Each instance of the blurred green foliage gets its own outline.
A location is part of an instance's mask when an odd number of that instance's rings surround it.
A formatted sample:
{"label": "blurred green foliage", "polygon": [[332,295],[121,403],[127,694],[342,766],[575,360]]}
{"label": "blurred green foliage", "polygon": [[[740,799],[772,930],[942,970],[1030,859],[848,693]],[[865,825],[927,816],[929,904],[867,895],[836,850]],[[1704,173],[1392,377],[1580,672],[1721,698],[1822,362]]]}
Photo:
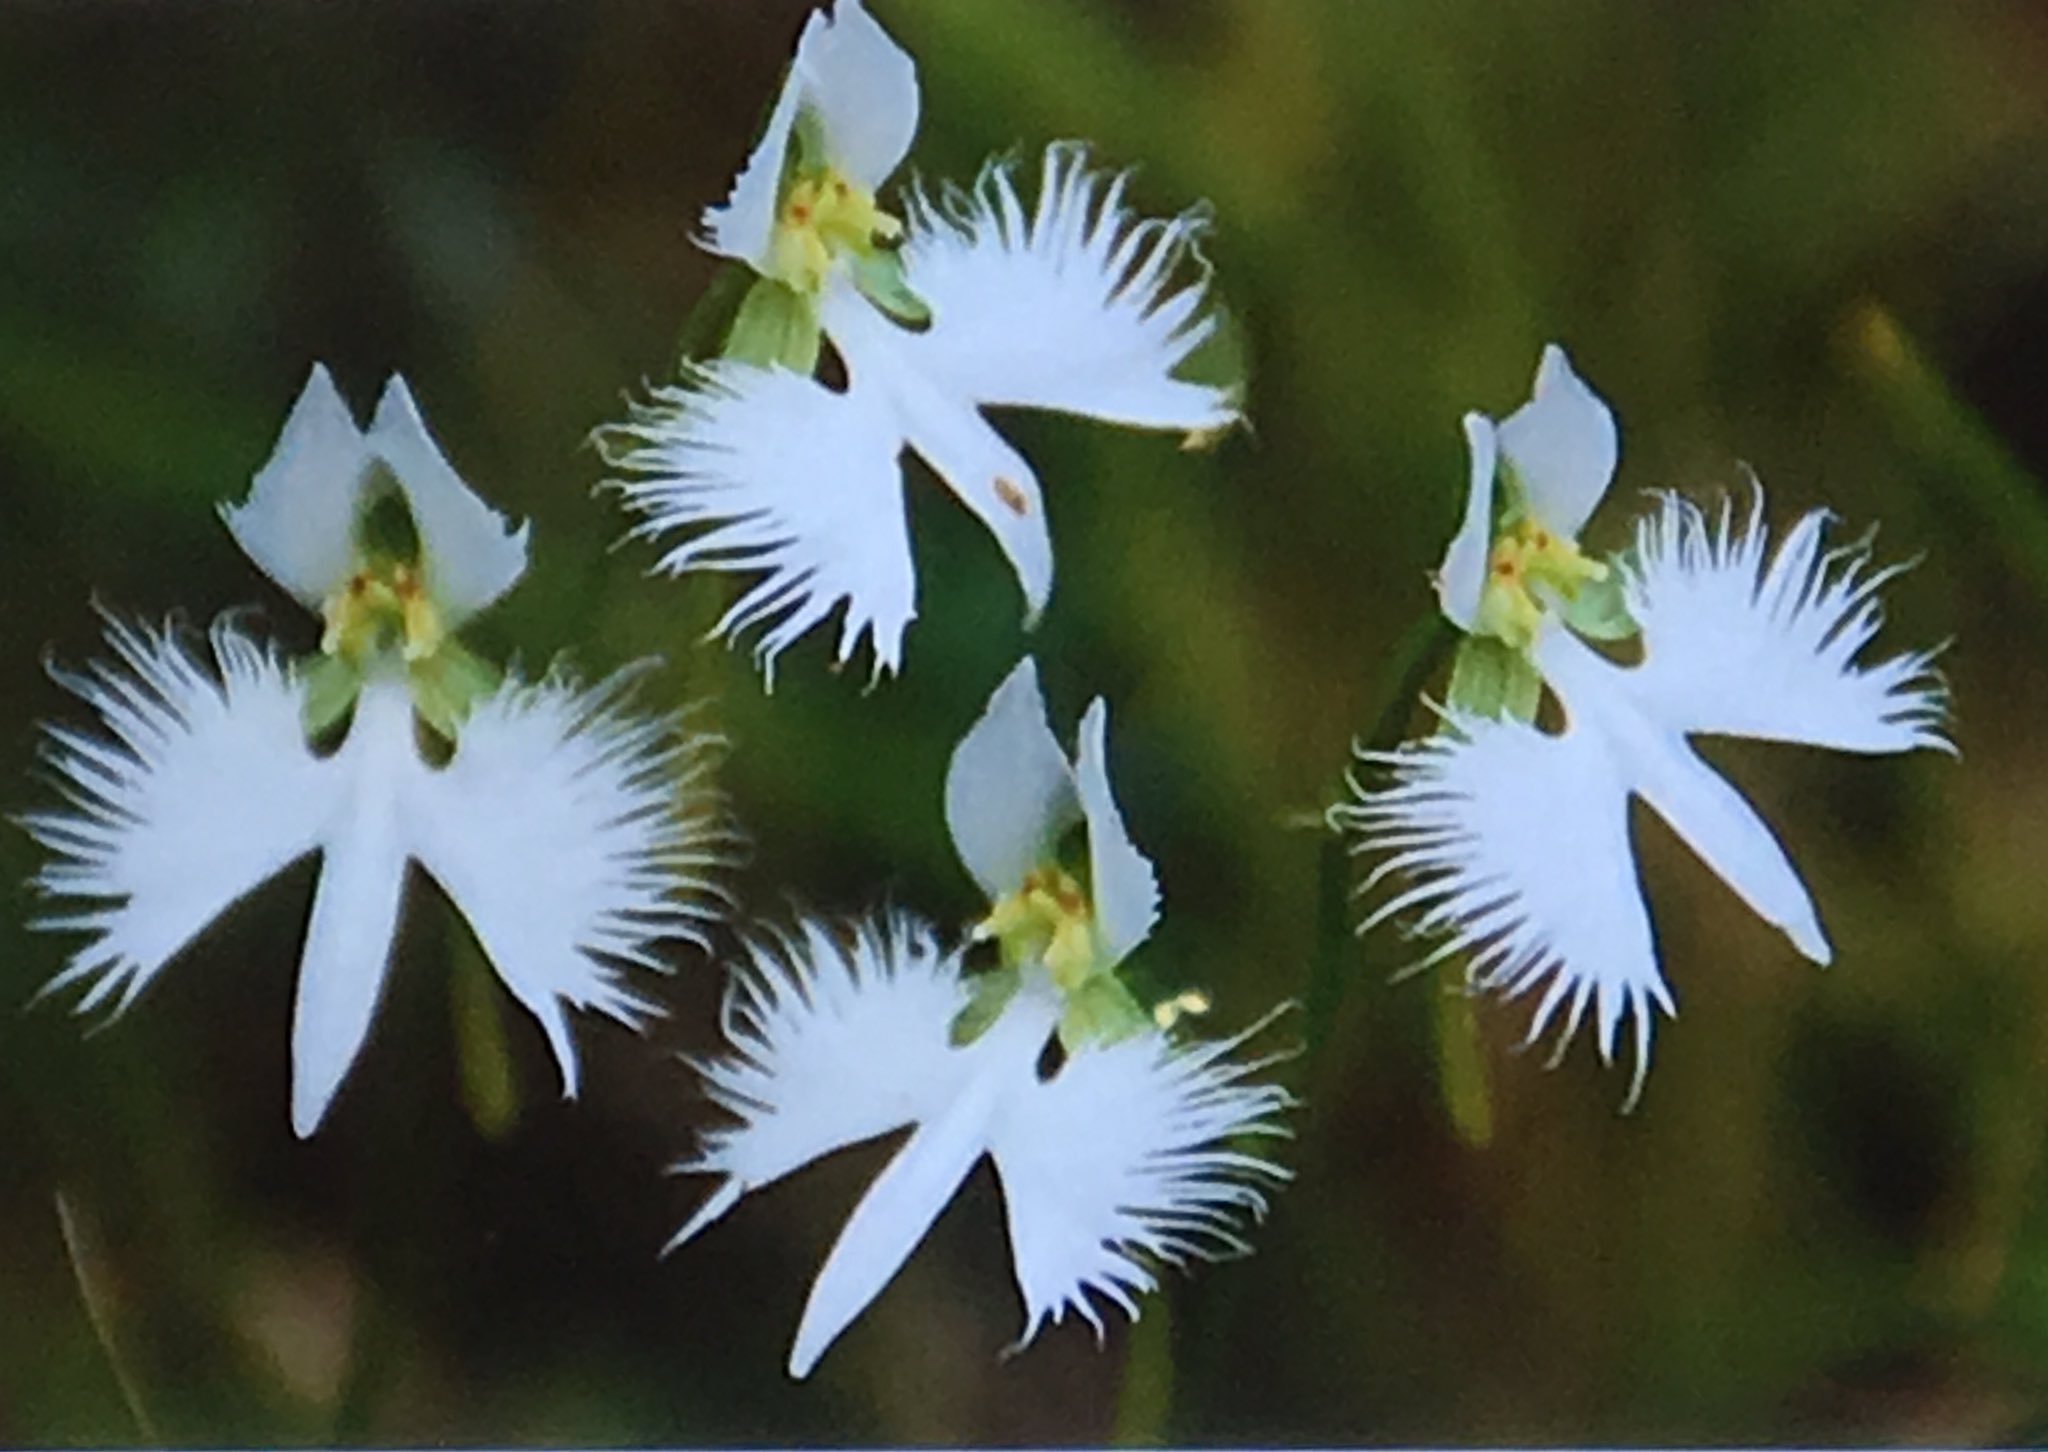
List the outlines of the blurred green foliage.
{"label": "blurred green foliage", "polygon": [[[403,371],[454,462],[490,499],[535,523],[531,573],[470,635],[485,656],[601,672],[659,652],[653,699],[703,698],[734,746],[723,782],[755,846],[736,888],[750,915],[895,902],[959,923],[978,907],[943,832],[939,786],[949,748],[1023,648],[1037,652],[1059,721],[1107,695],[1118,793],[1168,899],[1142,972],[1213,989],[1219,1028],[1309,997],[1296,1172],[1250,1259],[1178,1279],[1140,1332],[1060,1328],[1006,1362],[1019,1318],[986,1169],[810,1384],[788,1383],[782,1357],[811,1274],[882,1150],[856,1151],[791,1179],[670,1261],[654,1255],[701,1188],[660,1174],[709,1118],[676,1054],[713,1044],[717,966],[685,952],[649,1040],[585,1021],[585,1097],[562,1105],[534,1025],[490,998],[461,924],[431,891],[415,891],[382,1015],[324,1131],[300,1146],[286,1127],[287,1014],[311,874],[304,865],[223,919],[120,1024],[86,1038],[55,1002],[0,1019],[0,1441],[983,1440],[1519,1441],[2032,1440],[2048,1434],[2048,898],[2039,885],[2048,800],[2048,512],[2039,390],[2048,341],[2048,21],[2026,3],[1330,0],[874,0],[925,82],[917,171],[963,179],[990,153],[1085,137],[1154,213],[1211,202],[1209,254],[1255,363],[1250,427],[1207,453],[1057,418],[1004,420],[1045,479],[1061,578],[1033,636],[993,543],[925,476],[910,482],[921,608],[900,681],[832,674],[822,631],[787,654],[768,699],[740,653],[699,643],[731,585],[647,580],[583,438],[674,362],[677,334],[714,272],[689,237],[745,153],[803,14],[787,3],[249,6],[23,5],[0,19],[0,726],[26,808],[36,719],[77,713],[39,668],[97,650],[92,600],[149,617],[253,605],[297,649],[316,631],[234,551],[211,506],[241,492],[316,358],[366,407],[387,371]],[[1437,1087],[1435,979],[1385,985],[1414,949],[1390,931],[1357,943],[1315,814],[1335,795],[1353,737],[1410,728],[1432,566],[1462,502],[1461,412],[1512,408],[1548,339],[1562,340],[1623,421],[1623,476],[1588,543],[1617,544],[1638,489],[1726,490],[1755,468],[1779,522],[1820,501],[1919,566],[1888,591],[1896,645],[1947,638],[1962,760],[1867,761],[1736,744],[1711,749],[1777,826],[1822,903],[1839,962],[1815,973],[1650,820],[1637,827],[1666,968],[1681,1002],[1637,1113],[1583,1042],[1554,1074],[1515,1050],[1524,1012],[1481,1002],[1471,1067],[1491,1088],[1484,1134]],[[22,1002],[62,959],[23,891],[0,921],[0,968]],[[0,873],[19,882],[34,860],[19,832],[0,837]]]}

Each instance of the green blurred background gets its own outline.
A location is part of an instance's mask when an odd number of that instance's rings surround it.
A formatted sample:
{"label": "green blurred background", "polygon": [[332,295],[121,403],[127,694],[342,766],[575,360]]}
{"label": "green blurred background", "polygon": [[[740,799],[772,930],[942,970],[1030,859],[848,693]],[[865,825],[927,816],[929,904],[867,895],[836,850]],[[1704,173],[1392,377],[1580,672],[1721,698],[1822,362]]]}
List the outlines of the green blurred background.
{"label": "green blurred background", "polygon": [[[310,865],[233,911],[117,1025],[89,1038],[57,1002],[0,1017],[0,1441],[1489,1441],[2033,1440],[2048,1436],[2048,899],[2039,865],[2048,807],[2048,499],[2034,478],[2048,453],[2048,13],[2012,3],[1305,0],[875,0],[925,81],[916,170],[964,178],[986,154],[1087,137],[1153,213],[1213,202],[1210,254],[1254,354],[1253,425],[1208,454],[1061,418],[1004,419],[1045,479],[1061,579],[1033,638],[993,542],[925,475],[910,482],[921,603],[903,678],[866,694],[817,633],[786,655],[770,701],[740,655],[697,643],[730,583],[648,581],[582,439],[662,370],[711,266],[688,238],[747,150],[802,19],[798,3],[560,4],[13,5],[0,15],[0,733],[24,810],[38,718],[81,715],[40,668],[98,652],[93,600],[148,617],[251,605],[296,650],[316,632],[232,547],[212,504],[242,492],[314,359],[366,410],[388,370],[404,371],[455,463],[492,501],[535,522],[533,570],[471,636],[485,653],[600,671],[660,651],[651,700],[702,698],[735,745],[723,781],[754,850],[734,884],[750,916],[896,903],[960,924],[979,906],[940,819],[946,754],[1021,649],[1037,651],[1060,722],[1107,695],[1117,788],[1168,899],[1143,972],[1214,989],[1216,1029],[1309,994],[1296,1170],[1249,1259],[1170,1281],[1137,1332],[1057,1328],[1006,1362],[1020,1319],[987,1166],[807,1385],[780,1370],[809,1279],[885,1147],[851,1151],[758,1196],[682,1255],[654,1259],[703,1187],[662,1174],[708,1117],[677,1054],[711,1047],[719,969],[684,951],[649,1039],[584,1021],[585,1099],[560,1104],[539,1034],[492,986],[449,908],[420,881],[371,1042],[315,1142],[294,1143],[285,1115],[288,1017]],[[1947,639],[1961,763],[1709,744],[1782,835],[1823,907],[1837,966],[1814,971],[1650,820],[1637,826],[1665,967],[1680,1000],[1638,1113],[1583,1040],[1555,1073],[1516,1049],[1526,1009],[1479,1005],[1491,1140],[1458,1131],[1438,1084],[1440,984],[1384,981],[1414,950],[1393,933],[1353,943],[1315,812],[1385,704],[1463,490],[1460,412],[1513,408],[1547,339],[1562,340],[1623,421],[1623,473],[1591,540],[1616,545],[1643,488],[1714,495],[1759,472],[1777,525],[1820,501],[1918,567],[1887,591],[1893,648]],[[68,945],[23,931],[24,892],[0,920],[1,997],[24,1003]],[[0,868],[19,881],[34,855],[7,832]]]}

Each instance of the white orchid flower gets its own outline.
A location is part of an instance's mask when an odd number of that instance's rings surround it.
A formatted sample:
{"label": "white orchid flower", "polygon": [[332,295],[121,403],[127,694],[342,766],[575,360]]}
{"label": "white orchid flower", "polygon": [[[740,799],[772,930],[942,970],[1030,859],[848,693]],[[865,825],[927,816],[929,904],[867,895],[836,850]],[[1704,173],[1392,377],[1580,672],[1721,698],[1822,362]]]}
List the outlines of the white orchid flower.
{"label": "white orchid flower", "polygon": [[[448,633],[507,590],[525,568],[526,542],[460,481],[425,430],[402,379],[389,383],[368,433],[359,431],[324,369],[316,367],[246,502],[223,511],[232,534],[267,575],[327,622],[323,653],[295,671],[228,619],[213,626],[208,651],[197,651],[176,632],[109,623],[114,658],[56,678],[97,712],[109,736],[50,724],[45,752],[66,805],[29,815],[26,827],[54,856],[34,881],[43,893],[88,904],[40,924],[90,935],[45,991],[84,984],[78,1011],[125,1010],[179,952],[232,904],[308,852],[323,859],[300,967],[292,1040],[294,1130],[312,1134],[363,1044],[383,984],[410,862],[421,864],[459,908],[509,991],[540,1021],[570,1096],[578,1073],[564,1008],[588,1009],[634,1027],[658,1009],[627,986],[618,964],[660,968],[652,946],[670,934],[700,940],[719,839],[703,818],[707,743],[685,735],[675,719],[631,715],[625,675],[586,692],[557,677],[536,685],[493,681]],[[423,757],[416,717],[449,750]]]}
{"label": "white orchid flower", "polygon": [[[1280,1115],[1294,1102],[1282,1087],[1250,1081],[1273,1060],[1230,1057],[1272,1017],[1229,1039],[1184,1047],[1166,1032],[1184,999],[1126,1023],[1100,988],[1116,962],[1150,932],[1158,898],[1149,867],[1124,835],[1102,766],[1103,716],[1098,701],[1083,729],[1080,761],[1071,767],[1048,730],[1029,661],[1007,681],[956,752],[947,790],[948,815],[962,859],[993,900],[1005,965],[964,978],[961,952],[943,950],[929,929],[902,917],[859,925],[850,940],[814,922],[752,951],[730,987],[722,1021],[732,1055],[701,1065],[712,1099],[736,1116],[679,1169],[724,1177],[670,1246],[691,1240],[746,1195],[837,1149],[911,1125],[911,1136],[855,1208],[813,1285],[792,1346],[788,1370],[800,1378],[893,1277],[983,1154],[991,1157],[1004,1190],[1014,1274],[1026,1308],[1020,1347],[1071,1309],[1103,1333],[1093,1291],[1136,1318],[1136,1296],[1155,1288],[1153,1266],[1248,1252],[1242,1229],[1265,1212],[1267,1190],[1289,1172],[1235,1144],[1241,1137],[1286,1135]],[[1058,869],[1052,846],[1068,827],[1089,826],[1092,896]],[[1064,1051],[1050,1074],[1040,1068],[1056,1038]]]}
{"label": "white orchid flower", "polygon": [[[763,139],[725,204],[706,213],[705,244],[760,273],[719,360],[686,368],[681,384],[660,389],[597,440],[643,538],[683,535],[657,562],[661,572],[711,570],[758,574],[712,632],[729,638],[758,626],[757,659],[770,680],[778,653],[845,605],[835,658],[845,663],[868,638],[876,672],[897,670],[916,599],[900,455],[914,451],[992,533],[1017,576],[1032,620],[1050,599],[1054,555],[1034,470],[981,413],[987,406],[1044,409],[1198,437],[1238,419],[1235,391],[1175,376],[1216,327],[1198,254],[1199,214],[1140,221],[1125,203],[1126,178],[1092,172],[1083,148],[1063,143],[1046,151],[1036,199],[1026,204],[1008,163],[991,163],[971,190],[911,191],[905,224],[878,209],[873,195],[907,151],[918,111],[914,65],[855,0],[841,0],[833,16],[813,14]],[[843,360],[848,385],[838,392],[811,377],[821,331]]]}
{"label": "white orchid flower", "polygon": [[[1411,880],[1363,925],[1413,910],[1417,931],[1443,937],[1427,963],[1466,953],[1471,983],[1515,997],[1543,987],[1528,1035],[1533,1041],[1562,1013],[1560,1053],[1592,1006],[1602,1058],[1611,1061],[1623,1018],[1634,1022],[1633,1104],[1649,1062],[1653,1007],[1676,1014],[1659,966],[1629,837],[1628,800],[1639,796],[1753,909],[1814,963],[1827,964],[1832,952],[1806,888],[1768,825],[1689,744],[1690,735],[1740,736],[1870,754],[1951,748],[1941,734],[1946,695],[1925,651],[1857,663],[1882,623],[1877,593],[1899,568],[1872,569],[1864,546],[1823,546],[1825,512],[1808,513],[1769,554],[1759,487],[1744,521],[1725,503],[1713,517],[1669,494],[1637,525],[1632,553],[1600,565],[1581,556],[1574,537],[1602,496],[1616,466],[1616,431],[1610,413],[1554,346],[1545,352],[1533,399],[1499,428],[1468,415],[1473,464],[1468,512],[1437,579],[1444,615],[1530,675],[1526,693],[1491,665],[1469,674],[1473,699],[1460,703],[1457,675],[1439,735],[1360,758],[1392,779],[1331,813],[1362,852],[1385,855],[1364,887],[1397,873]],[[1620,665],[1582,640],[1578,626],[1597,636],[1640,635],[1641,663]],[[1553,735],[1533,722],[1541,685],[1557,698],[1565,726]],[[1492,504],[1497,454],[1511,498],[1503,511]]]}

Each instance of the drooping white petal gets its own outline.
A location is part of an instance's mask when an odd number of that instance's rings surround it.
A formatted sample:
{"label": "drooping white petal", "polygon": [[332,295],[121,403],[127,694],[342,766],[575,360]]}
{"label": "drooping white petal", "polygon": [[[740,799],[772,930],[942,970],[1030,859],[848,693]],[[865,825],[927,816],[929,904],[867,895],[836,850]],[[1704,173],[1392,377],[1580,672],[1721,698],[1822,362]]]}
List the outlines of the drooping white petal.
{"label": "drooping white petal", "polygon": [[794,60],[760,138],[723,203],[703,212],[701,246],[766,271],[790,140],[800,110],[815,116],[827,153],[818,159],[870,192],[880,186],[906,156],[917,126],[919,99],[914,63],[857,0],[839,0],[834,12],[813,11],[800,36]]}
{"label": "drooping white petal", "polygon": [[116,658],[78,672],[54,671],[57,680],[93,708],[111,737],[63,725],[46,725],[43,756],[67,805],[28,814],[23,825],[53,857],[32,881],[43,894],[93,904],[39,920],[40,927],[88,932],[90,938],[44,991],[85,983],[80,1013],[111,1002],[116,1013],[126,1008],[171,958],[231,904],[316,846],[339,799],[338,774],[305,749],[297,691],[278,659],[223,620],[210,633],[210,662],[201,661],[170,628],[153,630],[109,620],[108,639]]}
{"label": "drooping white petal", "polygon": [[406,789],[417,772],[410,696],[401,680],[385,679],[369,682],[359,698],[348,735],[331,763],[341,797],[321,839],[322,860],[298,976],[292,1035],[291,1117],[295,1133],[303,1139],[315,1132],[339,1086],[359,1054],[379,1000],[396,931],[408,864],[404,818]]}
{"label": "drooping white petal", "polygon": [[1877,592],[1900,568],[1872,569],[1865,545],[1824,549],[1825,512],[1809,512],[1785,537],[1767,563],[1762,491],[1756,490],[1745,524],[1735,523],[1732,502],[1725,500],[1712,519],[1681,497],[1667,494],[1637,528],[1635,559],[1624,567],[1628,608],[1642,629],[1644,659],[1633,680],[1633,690],[1651,715],[1683,731],[1796,742],[1867,754],[1950,746],[1940,732],[1946,693],[1931,666],[1933,652],[1908,652],[1860,666],[1856,659],[1883,623]]}
{"label": "drooping white petal", "polygon": [[1072,1054],[1049,1081],[1021,1078],[998,1103],[988,1142],[1002,1183],[1015,1277],[1025,1304],[1025,1325],[1018,1344],[1028,1343],[1047,1320],[1061,1321],[1069,1307],[1103,1332],[1091,1290],[1137,1317],[1136,1296],[1155,1287],[1151,1266],[1250,1253],[1242,1231],[1266,1212],[1266,1188],[1290,1178],[1290,1172],[1234,1142],[1251,1137],[1289,1135],[1279,1116],[1295,1102],[1282,1087],[1249,1081],[1273,1060],[1239,1061],[1230,1058],[1264,1022],[1233,1038],[1180,1048],[1158,1031]]}
{"label": "drooping white petal", "polygon": [[914,61],[865,10],[860,0],[838,0],[831,15],[813,13],[800,39],[791,78],[802,85],[803,105],[818,116],[826,150],[824,161],[851,181],[871,192],[879,187],[906,157],[917,128],[920,100]]}
{"label": "drooping white petal", "polygon": [[1469,412],[1462,419],[1470,462],[1467,502],[1463,519],[1447,550],[1434,582],[1443,615],[1461,629],[1469,632],[1476,621],[1486,581],[1493,535],[1492,504],[1498,457],[1498,434],[1493,422],[1481,413]]}
{"label": "drooping white petal", "polygon": [[566,1097],[576,1094],[579,1074],[565,1009],[592,1010],[636,1029],[659,1009],[629,988],[619,964],[665,972],[656,943],[675,936],[702,944],[718,898],[708,874],[726,857],[708,782],[710,741],[686,735],[676,717],[637,716],[629,710],[630,675],[623,674],[587,692],[560,678],[533,685],[509,683],[470,712],[447,767],[421,774],[407,810],[414,853],[463,914],[503,983],[541,1025],[555,1056]]}
{"label": "drooping white petal", "polygon": [[944,951],[929,927],[906,917],[858,924],[849,940],[824,924],[809,920],[777,940],[755,943],[734,971],[722,1011],[722,1026],[732,1054],[699,1064],[707,1095],[738,1121],[706,1132],[698,1153],[678,1169],[725,1177],[703,1206],[670,1243],[671,1249],[693,1238],[747,1192],[760,1188],[832,1151],[937,1115],[956,1098],[974,1061],[949,1047],[950,1026],[965,1002],[957,954]]}
{"label": "drooping white petal", "polygon": [[242,549],[263,572],[302,604],[316,612],[352,569],[355,513],[358,488],[371,459],[370,448],[325,367],[316,363],[281,432],[270,458],[253,478],[249,496],[239,505],[222,503],[219,514]]}
{"label": "drooping white petal", "polygon": [[1679,726],[1652,718],[1634,692],[1637,674],[1606,661],[1565,629],[1553,625],[1541,632],[1534,646],[1534,661],[1581,731],[1604,738],[1609,756],[1632,790],[1643,797],[1688,845],[1761,917],[1784,931],[1805,956],[1824,965],[1832,957],[1809,894],[1774,836],[1748,803],[1690,748]]}
{"label": "drooping white petal", "polygon": [[1096,918],[1098,939],[1109,967],[1121,961],[1149,935],[1158,918],[1160,894],[1152,864],[1133,844],[1109,786],[1106,758],[1107,703],[1098,697],[1084,715],[1078,736],[1075,777],[1088,828],[1092,902]]}
{"label": "drooping white petal", "polygon": [[1016,890],[1029,872],[1051,857],[1056,841],[1082,818],[1082,804],[1076,792],[1074,771],[1049,726],[1034,661],[1026,656],[994,692],[983,713],[954,749],[945,784],[945,814],[956,850],[972,877],[992,901]]}
{"label": "drooping white petal", "polygon": [[1450,713],[1443,732],[1388,752],[1360,752],[1361,763],[1390,780],[1370,789],[1354,778],[1355,801],[1332,810],[1333,820],[1354,833],[1353,851],[1379,858],[1364,891],[1397,874],[1405,884],[1368,918],[1361,931],[1397,914],[1412,914],[1414,932],[1441,938],[1426,962],[1465,953],[1472,984],[1517,997],[1547,982],[1528,1035],[1539,1038],[1560,1008],[1566,1012],[1561,1044],[1574,1034],[1589,1004],[1595,1005],[1600,1053],[1611,1061],[1621,1019],[1634,1017],[1637,1085],[1648,1065],[1653,1007],[1675,1011],[1657,964],[1629,837],[1627,807],[1630,785],[1601,733],[1577,725],[1554,737],[1529,724]]}
{"label": "drooping white petal", "polygon": [[404,493],[420,540],[422,566],[429,594],[450,630],[498,599],[523,573],[527,560],[529,523],[521,523],[516,529],[472,491],[455,472],[427,430],[403,377],[392,375],[381,396],[368,435],[369,445],[387,466]]}
{"label": "drooping white petal", "polygon": [[822,294],[820,312],[823,325],[844,358],[850,379],[850,396],[886,397],[899,433],[992,534],[1017,575],[1030,615],[1034,620],[1049,599],[1053,575],[1053,557],[1040,485],[1030,465],[980,413],[977,399],[948,374],[930,372],[918,352],[919,336],[895,325],[845,283],[833,283]]}
{"label": "drooping white petal", "polygon": [[1532,513],[1554,533],[1574,539],[1607,491],[1618,463],[1618,433],[1612,413],[1602,399],[1575,373],[1563,348],[1550,343],[1542,353],[1530,400],[1499,425],[1499,447],[1524,489]]}
{"label": "drooping white petal", "polygon": [[976,404],[1046,408],[1147,428],[1202,431],[1232,423],[1239,415],[1229,390],[1174,377],[1175,371],[1214,330],[1215,318],[1206,310],[1207,270],[1196,249],[1203,218],[1192,212],[1170,220],[1141,220],[1123,203],[1128,175],[1093,172],[1084,147],[1057,143],[1045,152],[1037,200],[1027,212],[1007,161],[988,165],[972,190],[912,195],[904,257],[908,282],[932,309],[931,326],[909,344],[918,368]]}
{"label": "drooping white petal", "polygon": [[719,622],[715,632],[729,636],[758,624],[764,628],[755,655],[770,679],[778,652],[846,603],[836,657],[844,663],[867,635],[878,671],[899,668],[904,630],[915,613],[915,585],[899,460],[903,435],[880,395],[835,392],[788,371],[725,362],[696,371],[686,386],[656,389],[625,423],[600,433],[597,442],[606,463],[624,476],[611,482],[643,520],[633,534],[652,538],[691,531],[662,557],[657,568],[672,574],[698,569],[762,573]]}

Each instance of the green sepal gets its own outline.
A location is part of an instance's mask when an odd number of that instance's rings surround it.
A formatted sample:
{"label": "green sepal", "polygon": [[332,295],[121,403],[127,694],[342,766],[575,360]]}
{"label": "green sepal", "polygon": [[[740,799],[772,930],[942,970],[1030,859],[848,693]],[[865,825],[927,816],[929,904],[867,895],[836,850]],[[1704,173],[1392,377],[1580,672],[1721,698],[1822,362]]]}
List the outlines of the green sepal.
{"label": "green sepal", "polygon": [[498,690],[503,678],[500,671],[453,639],[445,639],[431,655],[410,665],[408,677],[415,708],[421,720],[436,734],[452,744],[457,740],[462,723],[477,702]]}
{"label": "green sepal", "polygon": [[991,1027],[1014,997],[1021,985],[1021,972],[1015,967],[1007,966],[990,970],[973,980],[969,999],[953,1020],[948,1040],[954,1048],[963,1048],[975,1041]]}
{"label": "green sepal", "polygon": [[353,524],[353,535],[358,555],[366,562],[386,561],[415,567],[421,558],[421,541],[407,496],[389,466],[380,460],[372,460],[366,467],[364,480],[358,487],[358,502]]}
{"label": "green sepal", "polygon": [[778,364],[806,377],[816,370],[823,332],[813,302],[779,280],[759,277],[741,301],[725,340],[722,356],[764,368]]}
{"label": "green sepal", "polygon": [[1575,632],[1588,638],[1606,641],[1627,639],[1638,633],[1639,627],[1628,611],[1620,570],[1610,561],[1606,578],[1584,582],[1564,605],[1563,620]]}
{"label": "green sepal", "polygon": [[845,254],[854,284],[865,298],[898,323],[913,328],[922,328],[930,325],[931,313],[928,304],[908,284],[900,251],[892,248],[851,249]]}
{"label": "green sepal", "polygon": [[1092,1044],[1110,1045],[1152,1028],[1152,1020],[1126,986],[1114,974],[1102,973],[1092,976],[1066,995],[1066,1002],[1057,1029],[1062,1048],[1070,1055]]}
{"label": "green sepal", "polygon": [[322,654],[309,660],[299,662],[294,669],[300,694],[300,720],[303,733],[309,742],[319,741],[340,724],[352,709],[362,687],[362,676],[358,669],[342,656]]}
{"label": "green sepal", "polygon": [[1446,703],[1453,709],[1471,715],[1528,722],[1535,720],[1543,689],[1540,676],[1524,654],[1492,636],[1470,636],[1462,642],[1454,659]]}
{"label": "green sepal", "polygon": [[692,309],[679,331],[676,347],[677,370],[680,374],[691,365],[719,356],[724,349],[756,274],[743,263],[729,262],[715,273],[703,296]]}

